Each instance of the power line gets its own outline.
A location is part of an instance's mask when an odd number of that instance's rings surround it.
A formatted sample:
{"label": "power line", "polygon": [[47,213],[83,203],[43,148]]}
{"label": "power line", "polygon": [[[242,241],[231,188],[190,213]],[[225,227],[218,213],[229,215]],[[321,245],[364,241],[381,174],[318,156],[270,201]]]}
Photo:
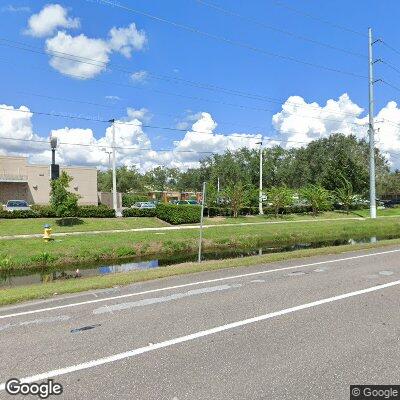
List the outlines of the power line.
{"label": "power line", "polygon": [[253,18],[247,17],[228,9],[222,7],[218,5],[210,3],[206,1],[202,0],[195,0],[199,3],[206,6],[214,9],[225,14],[238,18],[256,25],[266,29],[274,31],[285,35],[291,37],[307,42],[327,48],[334,50],[363,59],[368,58],[365,55],[341,48],[335,46],[324,42],[319,41],[309,37],[301,35],[263,23]]}
{"label": "power line", "polygon": [[[332,72],[339,73],[346,75],[364,79],[368,77],[347,71],[344,71],[340,69],[318,64],[288,56],[264,50],[251,45],[224,37],[212,34],[187,25],[182,24],[141,11],[106,0],[98,0],[99,3],[134,13],[160,22],[165,23],[192,33],[195,33],[212,39],[255,52],[268,56],[309,66]],[[92,3],[90,0],[85,1]]]}
{"label": "power line", "polygon": [[295,13],[302,15],[306,17],[320,22],[330,26],[334,28],[366,38],[368,36],[367,35],[359,31],[354,30],[345,26],[340,25],[335,23],[333,23],[319,16],[309,13],[303,11],[289,5],[281,1],[273,0],[272,2],[279,6],[287,9]]}
{"label": "power line", "polygon": [[[297,103],[282,99],[245,92],[225,88],[220,86],[201,83],[180,78],[168,77],[168,81],[174,80],[197,87],[208,90],[216,91],[220,91],[226,94],[231,94],[252,99],[252,100],[270,102],[268,103],[282,104],[282,103],[294,105],[301,108],[313,108],[319,110],[320,106],[315,106],[311,104],[302,105]],[[166,95],[188,98],[193,100],[217,103],[234,107],[257,111],[276,112],[271,109],[251,107],[238,104],[230,103],[213,99],[208,99],[200,97],[184,95],[167,91],[143,87],[133,86],[135,85],[103,80],[97,78],[91,78],[92,80],[107,84],[133,88],[139,90],[147,90]],[[341,116],[345,116],[358,117],[359,114],[340,112],[335,112],[333,111],[329,113]],[[68,73],[63,73],[66,75],[74,78],[83,79],[86,77],[81,75]],[[158,79],[162,79],[167,77],[155,75],[151,73],[149,74]],[[10,63],[10,61],[3,58],[0,61]],[[45,52],[39,51],[36,53],[47,55]],[[73,61],[86,63],[85,61],[81,61],[72,59]],[[69,53],[63,53],[67,55]],[[125,73],[129,73],[126,70]]]}
{"label": "power line", "polygon": [[[85,117],[81,116],[70,115],[57,113],[52,113],[30,110],[13,109],[0,106],[0,110],[12,112],[19,112],[29,114],[34,114],[47,116],[64,118],[68,119],[81,120],[89,121],[99,123],[104,123],[108,124],[109,120],[105,119],[101,119]],[[120,121],[115,121],[115,125],[120,125],[135,126],[143,128],[159,129],[164,130],[171,131],[175,131],[187,133],[188,131],[187,129],[174,128],[162,126],[158,126],[139,123],[140,124],[135,123]],[[260,137],[261,133],[251,134],[238,134],[234,133],[229,135],[232,137],[243,137],[256,140]],[[188,132],[220,135],[224,135],[217,133],[212,133],[208,131],[189,130]],[[259,137],[257,138],[250,137],[255,135]]]}
{"label": "power line", "polygon": [[[94,122],[105,123],[109,122],[108,118],[103,120],[98,118],[80,116],[57,113],[52,113],[39,111],[29,110],[24,110],[4,107],[0,107],[0,110],[8,111],[13,112],[21,112],[34,114],[47,116],[64,118],[78,120],[82,120]],[[161,129],[165,130],[187,132],[189,129],[184,129],[167,127],[150,125],[142,124],[134,124],[127,122],[118,121],[117,124],[130,125],[138,126],[146,128]],[[357,126],[361,126],[359,123],[339,120],[334,119],[324,118],[325,121],[339,122]],[[321,117],[313,116],[304,116],[304,118],[321,119]],[[210,133],[208,132],[201,132],[192,130],[192,132],[205,133]],[[301,113],[296,115],[301,116]]]}
{"label": "power line", "polygon": [[387,42],[381,39],[379,39],[379,42],[386,47],[395,53],[399,55],[400,55],[400,51],[395,48],[387,43]]}

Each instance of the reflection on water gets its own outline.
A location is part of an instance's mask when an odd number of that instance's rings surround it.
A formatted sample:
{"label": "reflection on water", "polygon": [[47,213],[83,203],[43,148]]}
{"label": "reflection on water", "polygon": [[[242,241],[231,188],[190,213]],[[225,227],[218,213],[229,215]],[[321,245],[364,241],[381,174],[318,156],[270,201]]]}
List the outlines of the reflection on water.
{"label": "reflection on water", "polygon": [[[59,280],[78,279],[82,277],[99,276],[131,271],[138,270],[146,270],[164,266],[186,262],[193,262],[197,260],[197,254],[190,253],[170,256],[164,256],[157,259],[142,258],[138,257],[134,258],[129,262],[119,263],[111,265],[95,265],[81,266],[77,269],[47,269],[36,271],[5,270],[0,272],[0,288],[5,287],[27,285],[38,283],[46,283]],[[375,243],[380,240],[387,239],[392,239],[395,237],[385,237],[381,238],[373,237],[360,239],[347,239],[318,242],[287,244],[283,245],[241,249],[234,249],[206,252],[202,255],[204,260],[212,260],[242,257],[272,253],[285,252],[309,248],[317,248],[329,246],[335,246],[347,244],[352,245],[362,243]]]}

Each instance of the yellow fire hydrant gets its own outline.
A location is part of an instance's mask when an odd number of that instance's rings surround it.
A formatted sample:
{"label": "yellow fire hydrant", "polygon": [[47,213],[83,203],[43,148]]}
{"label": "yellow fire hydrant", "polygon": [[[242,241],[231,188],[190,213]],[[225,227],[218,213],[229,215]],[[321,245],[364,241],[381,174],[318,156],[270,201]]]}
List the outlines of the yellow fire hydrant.
{"label": "yellow fire hydrant", "polygon": [[45,224],[47,225],[44,225],[44,229],[43,240],[44,238],[45,242],[50,242],[48,241],[52,240],[51,233],[52,235],[52,229],[50,225],[49,224]]}

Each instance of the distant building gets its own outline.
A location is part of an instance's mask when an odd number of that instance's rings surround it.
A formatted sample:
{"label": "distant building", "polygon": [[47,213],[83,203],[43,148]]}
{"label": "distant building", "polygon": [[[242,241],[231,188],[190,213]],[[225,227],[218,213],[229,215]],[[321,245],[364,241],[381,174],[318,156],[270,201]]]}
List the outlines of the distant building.
{"label": "distant building", "polygon": [[[5,204],[8,200],[15,199],[24,200],[31,204],[48,204],[50,200],[50,165],[36,165],[28,163],[27,157],[0,156],[0,204]],[[60,166],[60,172],[65,171],[73,178],[69,190],[74,193],[80,196],[78,203],[81,205],[98,205],[97,182],[97,169],[93,167],[72,167]]]}

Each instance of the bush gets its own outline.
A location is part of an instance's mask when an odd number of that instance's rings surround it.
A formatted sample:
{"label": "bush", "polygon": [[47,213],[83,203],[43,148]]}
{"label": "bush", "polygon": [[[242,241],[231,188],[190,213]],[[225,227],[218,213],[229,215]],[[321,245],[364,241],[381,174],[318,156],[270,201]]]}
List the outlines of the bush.
{"label": "bush", "polygon": [[51,206],[45,205],[33,205],[32,204],[31,209],[37,213],[38,213],[39,217],[51,218],[55,218],[57,216],[55,211]]}
{"label": "bush", "polygon": [[131,208],[127,208],[129,209],[124,209],[122,212],[123,217],[155,217],[156,215],[156,209],[143,209]]}
{"label": "bush", "polygon": [[[31,210],[27,211],[17,211],[8,212],[0,209],[0,218],[9,219],[32,218],[53,218],[57,217],[56,213],[51,206],[45,206],[33,205]],[[69,217],[86,218],[110,218],[115,217],[115,211],[106,206],[102,205],[100,206],[79,206],[76,211]]]}
{"label": "bush", "polygon": [[129,193],[126,193],[122,194],[122,206],[125,207],[130,207],[137,202],[145,202],[149,201],[148,196],[144,195],[133,194]]}
{"label": "bush", "polygon": [[108,207],[104,205],[96,206],[88,205],[90,206],[82,206],[78,207],[78,211],[77,209],[76,215],[72,215],[75,217],[84,218],[114,218],[115,216],[115,210]]}
{"label": "bush", "polygon": [[162,204],[158,204],[156,208],[156,213],[157,217],[167,222],[175,225],[180,224],[192,223],[196,223],[200,222],[201,211],[201,207],[197,205],[180,205]]}
{"label": "bush", "polygon": [[31,210],[27,211],[18,211],[18,210],[10,212],[2,210],[0,212],[0,218],[9,219],[29,218],[37,218],[41,216],[35,211]]}

